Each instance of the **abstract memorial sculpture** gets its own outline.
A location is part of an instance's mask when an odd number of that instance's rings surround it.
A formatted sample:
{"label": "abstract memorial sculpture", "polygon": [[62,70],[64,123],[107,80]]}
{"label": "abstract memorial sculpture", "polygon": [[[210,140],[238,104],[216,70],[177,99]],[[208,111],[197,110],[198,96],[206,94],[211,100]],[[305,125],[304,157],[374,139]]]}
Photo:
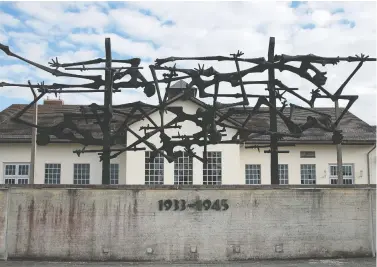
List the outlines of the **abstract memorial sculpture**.
{"label": "abstract memorial sculpture", "polygon": [[[277,142],[289,136],[299,138],[306,129],[319,128],[333,133],[333,144],[342,143],[342,133],[337,127],[343,116],[357,99],[358,95],[342,95],[343,89],[365,62],[377,60],[364,55],[345,57],[323,57],[311,55],[274,55],[275,39],[271,36],[268,51],[268,58],[243,58],[243,53],[239,51],[229,57],[220,56],[198,57],[172,57],[156,60],[154,65],[149,66],[153,80],[148,82],[140,71],[140,58],[122,60],[112,59],[110,38],[106,38],[105,43],[106,58],[73,63],[60,63],[57,58],[49,62],[50,68],[24,58],[12,52],[7,46],[0,44],[0,49],[9,56],[14,57],[58,77],[89,80],[89,83],[67,84],[54,83],[49,85],[43,83],[37,84],[13,84],[2,82],[0,86],[30,87],[35,97],[33,101],[14,116],[13,120],[38,129],[37,145],[47,145],[50,141],[50,136],[70,140],[83,145],[83,149],[74,151],[79,157],[81,153],[98,153],[102,162],[102,184],[110,184],[110,160],[127,151],[144,150],[143,144],[151,150],[151,159],[160,154],[170,162],[174,161],[184,150],[188,155],[206,163],[207,146],[223,143],[232,144],[242,143],[256,135],[270,135],[270,144],[249,146],[245,148],[256,148],[269,147],[267,153],[271,153],[271,184],[278,184],[278,153],[287,153],[287,151],[279,151],[278,146],[288,146]],[[46,94],[81,93],[92,93],[95,92],[104,92],[104,105],[93,104],[81,107],[81,114],[64,114],[63,122],[50,126],[35,125],[22,119],[22,115]],[[172,82],[183,79],[191,80],[184,92],[189,93],[195,86],[199,92],[199,98],[212,98],[213,102],[197,110],[196,114],[186,114],[181,107],[172,107],[167,104],[167,91]],[[333,94],[324,88],[326,81],[326,72],[321,72],[315,65],[337,64],[341,62],[359,62],[356,68],[338,89]],[[153,105],[137,102],[120,105],[112,105],[112,95],[125,88],[143,88],[146,97],[158,96],[158,105]],[[275,78],[275,70],[291,72],[310,82],[316,88],[312,91],[310,100],[299,95],[298,88],[291,88]],[[234,61],[236,71],[231,73],[221,73],[211,67],[205,69],[204,65],[194,69],[184,69],[164,64],[182,61]],[[330,115],[313,110],[315,101],[320,98],[327,98],[334,102],[340,99],[348,100],[348,104],[334,122]],[[267,106],[269,110],[270,128],[264,131],[250,129],[245,127],[252,116],[260,112],[261,106]],[[167,136],[165,129],[180,129],[183,121],[192,121],[202,130],[192,135]],[[129,121],[147,119],[153,126],[142,127],[144,135],[140,135],[129,127]],[[290,116],[284,115],[283,111],[288,105],[285,93],[291,94],[306,103],[308,107],[290,104]],[[313,113],[313,116],[308,116],[305,124],[294,123],[294,109],[304,109]],[[255,83],[267,85],[268,95],[247,94],[245,87],[250,85],[249,91]],[[236,113],[246,115],[246,119],[241,126],[228,125],[224,121]],[[87,124],[89,119],[98,124],[102,134],[96,137],[91,131],[80,126],[84,119]],[[69,70],[83,71],[105,70],[105,80],[102,76],[71,74]],[[251,77],[253,73],[260,73],[268,71],[268,79],[263,81],[243,80],[247,77]],[[119,146],[118,140],[125,137],[128,132],[137,138],[135,142]],[[235,129],[237,133],[228,140],[222,139],[226,127]],[[234,92],[220,93],[220,83],[228,83],[234,88]],[[220,105],[217,101],[218,97],[242,99],[240,101]],[[277,128],[277,117],[279,116],[290,132],[279,132]],[[160,117],[159,123],[152,120],[147,110],[159,111]],[[147,139],[158,134],[162,145],[158,148]],[[172,121],[165,121],[163,114],[168,111],[176,116]],[[196,155],[192,146],[203,146],[203,155]],[[239,62],[249,63],[254,65],[241,71]],[[258,101],[253,108],[246,108],[253,97]],[[86,146],[101,146],[100,150],[88,150]],[[164,71],[162,80],[157,79],[157,71]],[[161,95],[160,84],[166,86],[165,95]],[[112,63],[129,64],[123,67],[113,67]],[[206,89],[214,85],[214,93],[207,93]],[[301,67],[293,67],[289,62],[299,62]],[[104,62],[105,67],[87,67]],[[130,77],[129,81],[120,81],[125,77]],[[282,105],[277,108],[277,100]],[[119,126],[114,130],[113,124]],[[62,67],[66,71],[59,71]],[[39,93],[38,97],[35,88]]]}

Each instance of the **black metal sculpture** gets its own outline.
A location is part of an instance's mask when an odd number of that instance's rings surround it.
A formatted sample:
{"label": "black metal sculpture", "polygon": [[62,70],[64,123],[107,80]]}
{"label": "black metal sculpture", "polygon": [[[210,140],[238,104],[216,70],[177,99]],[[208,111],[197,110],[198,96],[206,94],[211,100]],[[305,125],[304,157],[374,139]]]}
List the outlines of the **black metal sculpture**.
{"label": "black metal sculpture", "polygon": [[[246,148],[257,148],[270,147],[265,153],[271,153],[271,184],[278,184],[278,153],[287,153],[287,151],[279,151],[278,146],[288,146],[277,142],[285,137],[299,138],[306,129],[319,128],[333,133],[333,141],[335,145],[342,142],[342,134],[337,127],[343,116],[357,99],[358,95],[342,95],[343,89],[366,61],[377,61],[364,55],[351,57],[321,57],[310,54],[294,56],[284,55],[274,55],[275,39],[271,36],[268,51],[268,58],[242,58],[243,53],[239,51],[229,57],[220,56],[204,57],[172,57],[156,60],[155,65],[149,66],[154,81],[147,81],[140,71],[140,58],[122,60],[112,59],[110,39],[106,37],[105,44],[106,58],[73,63],[60,63],[57,58],[49,63],[50,67],[43,66],[11,52],[8,46],[0,44],[0,48],[9,56],[15,57],[38,68],[57,76],[89,80],[92,82],[79,84],[56,84],[46,85],[42,82],[36,85],[28,84],[13,84],[2,82],[0,86],[30,87],[36,99],[15,115],[14,120],[38,129],[37,144],[46,146],[50,141],[50,135],[84,145],[83,149],[74,151],[79,157],[81,153],[99,153],[103,165],[102,184],[110,184],[110,160],[126,151],[145,150],[138,145],[143,144],[152,150],[151,159],[161,153],[170,163],[183,153],[175,148],[182,147],[185,152],[203,162],[207,162],[207,146],[219,144],[237,144],[242,143],[256,136],[266,135],[270,136],[270,145],[262,145],[246,146]],[[64,114],[64,121],[54,126],[41,126],[22,120],[21,116],[47,93],[91,93],[94,92],[104,92],[104,105],[92,104],[81,108],[81,114]],[[171,107],[166,96],[172,81],[191,79],[184,94],[189,94],[194,87],[199,91],[199,98],[213,98],[213,103],[197,110],[196,114],[186,114],[181,107]],[[326,72],[322,72],[313,65],[337,64],[342,61],[349,62],[359,62],[356,68],[333,95],[323,87],[326,82]],[[117,106],[112,104],[112,95],[124,88],[143,88],[146,96],[151,97],[157,93],[158,105],[153,105],[137,102]],[[310,99],[306,99],[296,92],[299,88],[290,88],[275,78],[275,70],[291,72],[312,83],[315,88]],[[181,60],[214,61],[235,61],[236,72],[228,73],[220,73],[212,67],[205,69],[204,65],[194,69],[185,69],[163,65]],[[350,101],[334,123],[329,114],[321,113],[313,109],[317,98],[326,98],[335,101],[342,99]],[[270,129],[262,131],[250,129],[247,125],[254,115],[260,113],[263,105],[269,107]],[[164,129],[181,129],[180,123],[190,121],[196,124],[201,130],[191,135],[168,136]],[[286,116],[283,112],[287,105],[284,93],[289,93],[308,104],[309,108],[290,104],[291,110],[290,116]],[[309,116],[304,124],[296,124],[292,118],[295,109],[306,109],[319,117]],[[146,118],[153,125],[140,128],[145,131],[142,137],[129,126],[129,122]],[[268,95],[247,94],[245,85],[262,84],[267,85]],[[81,75],[59,71],[59,68],[84,71],[97,70],[105,70],[105,80],[101,76]],[[99,125],[100,135],[94,136],[92,130],[85,130],[79,127],[83,120],[92,120]],[[268,81],[243,81],[245,76],[255,73],[260,73],[268,71]],[[239,92],[223,94],[218,91],[221,82],[228,82],[232,87],[239,88]],[[247,119],[238,125],[231,125],[225,121],[236,114],[247,114]],[[220,105],[216,102],[219,97],[232,98],[240,98],[243,100],[233,103]],[[279,116],[290,132],[279,132],[277,128],[277,116]],[[158,133],[162,144],[159,148],[147,140]],[[223,140],[227,127],[237,130],[236,134],[227,140]],[[176,115],[170,122],[164,122],[164,113],[168,111]],[[204,148],[203,156],[196,155],[192,146],[200,146]],[[247,62],[256,66],[241,70],[238,62]],[[128,145],[126,139],[127,132],[136,137],[136,141]],[[150,115],[154,111],[160,114],[160,123],[155,122]],[[250,98],[257,98],[257,104],[252,108],[247,108]],[[91,145],[102,146],[101,150],[90,150],[86,148]],[[113,62],[131,65],[126,67],[112,67]],[[168,71],[163,74],[163,79],[158,80],[156,71]],[[161,95],[160,84],[166,84],[165,96]],[[87,67],[87,66],[105,62],[105,67]],[[289,66],[289,62],[301,62],[300,67]],[[206,89],[214,85],[214,93],[207,93]],[[119,81],[126,76],[131,78],[127,81]],[[279,109],[276,103],[278,99],[282,105]],[[36,96],[35,88],[40,94]],[[309,71],[314,72],[312,76]]]}

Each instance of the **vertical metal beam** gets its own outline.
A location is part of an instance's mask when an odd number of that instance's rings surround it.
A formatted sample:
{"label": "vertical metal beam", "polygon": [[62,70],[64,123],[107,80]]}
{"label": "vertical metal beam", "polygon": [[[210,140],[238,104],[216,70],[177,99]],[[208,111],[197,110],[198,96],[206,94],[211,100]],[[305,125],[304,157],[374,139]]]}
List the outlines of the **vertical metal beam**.
{"label": "vertical metal beam", "polygon": [[110,123],[112,116],[112,72],[111,67],[112,63],[111,48],[111,43],[110,38],[106,38],[105,41],[106,60],[105,81],[104,104],[105,111],[103,125],[103,146],[102,169],[102,184],[110,184],[110,149],[111,145],[110,141]]}
{"label": "vertical metal beam", "polygon": [[[36,151],[37,147],[36,146],[36,141],[37,129],[34,127],[32,127],[31,149],[31,155],[30,174],[29,183],[32,184],[36,183],[35,182],[34,180],[35,174],[35,169]],[[38,117],[38,102],[35,102],[34,107],[33,120],[33,124],[37,125]],[[34,99],[38,98],[37,97],[33,91],[34,95]]]}
{"label": "vertical metal beam", "polygon": [[[277,115],[275,110],[271,108],[272,107],[276,108],[275,82],[275,78],[274,67],[272,66],[268,70],[268,80],[269,100],[271,105],[269,109],[270,121],[270,131],[277,133]],[[270,143],[271,153],[271,184],[279,184],[278,171],[278,150],[277,152],[278,144],[277,146],[278,141],[276,135],[272,135]],[[275,37],[270,37],[269,43],[268,56],[268,61],[273,65],[274,59]]]}
{"label": "vertical metal beam", "polygon": [[[337,180],[337,184],[343,184],[343,180],[342,155],[342,148],[341,144],[337,144],[336,146],[337,156],[337,174],[338,178]],[[337,120],[340,114],[339,107],[339,103],[337,99],[335,102],[335,120]],[[336,125],[336,130],[340,129],[339,128],[339,123],[337,127]]]}

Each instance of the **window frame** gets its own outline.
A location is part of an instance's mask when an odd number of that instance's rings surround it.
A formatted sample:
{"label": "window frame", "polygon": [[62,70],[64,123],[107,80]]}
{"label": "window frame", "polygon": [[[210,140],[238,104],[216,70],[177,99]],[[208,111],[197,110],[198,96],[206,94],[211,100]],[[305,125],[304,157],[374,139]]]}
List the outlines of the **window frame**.
{"label": "window frame", "polygon": [[[207,151],[207,163],[203,163],[203,185],[221,185],[222,183],[222,152],[220,151]],[[216,166],[216,168],[214,168],[208,169],[209,165],[212,166]],[[210,160],[215,160],[215,162],[210,162]],[[208,178],[212,178],[210,182]],[[219,162],[216,161],[219,159]],[[212,173],[215,172],[215,174]],[[220,166],[219,168],[217,167]]]}
{"label": "window frame", "polygon": [[[193,183],[193,157],[189,156],[190,155],[186,152],[182,152],[182,156],[177,157],[174,161],[174,184],[188,184],[192,185]],[[188,165],[188,168],[185,168],[185,165]],[[185,162],[185,159],[187,159],[187,162]],[[183,172],[183,174],[181,173],[179,172]]]}
{"label": "window frame", "polygon": [[[279,181],[279,185],[288,185],[289,183],[289,168],[288,164],[278,164],[278,173]],[[282,179],[281,174],[282,168],[280,168],[284,166],[285,167],[286,165],[285,173],[283,174],[286,174],[286,178]],[[285,183],[280,182],[283,181],[282,180],[287,182]]]}
{"label": "window frame", "polygon": [[[76,185],[89,185],[90,183],[91,172],[91,168],[90,163],[74,163],[73,170],[73,184]],[[81,181],[84,180],[89,182],[87,183],[77,183],[75,179],[76,172],[74,171],[76,170],[75,167],[78,166],[84,166],[82,165],[88,166],[88,178],[86,179],[82,179],[84,178],[76,179]]]}
{"label": "window frame", "polygon": [[[3,183],[5,184],[29,184],[30,180],[30,177],[31,163],[25,162],[5,162],[7,163],[3,163]],[[6,174],[7,168],[8,165],[12,165],[16,166],[15,169],[15,174],[13,175]],[[19,173],[20,166],[28,166],[28,174],[26,175],[22,175],[16,173]],[[6,183],[6,180],[11,180],[14,179],[14,183]],[[20,181],[25,181],[23,180],[27,180],[27,183],[22,182],[20,183]]]}
{"label": "window frame", "polygon": [[300,151],[300,158],[316,158],[316,151],[308,151],[304,150],[306,151]]}
{"label": "window frame", "polygon": [[[110,166],[110,184],[113,185],[118,185],[119,183],[119,163],[111,163]],[[115,165],[116,167],[114,170]],[[117,177],[114,177],[115,176]]]}
{"label": "window frame", "polygon": [[[248,185],[260,185],[261,183],[261,164],[245,164],[245,184]],[[251,177],[253,175],[259,175],[259,178],[255,179],[256,178]],[[252,171],[259,171],[259,174],[252,173]],[[250,168],[253,166],[257,166],[259,168]],[[251,183],[251,181],[259,181],[256,183]],[[250,176],[249,178],[248,176],[249,174]]]}
{"label": "window frame", "polygon": [[[300,177],[301,185],[316,185],[317,183],[317,178],[316,173],[317,175],[316,171],[317,172],[316,168],[316,164],[311,164],[308,163],[304,164],[300,164]],[[314,165],[314,178],[310,179],[304,179],[303,176],[303,166],[309,166],[313,167]],[[304,181],[306,180],[310,181],[314,181],[314,183],[305,183],[305,182],[303,184],[303,180]]]}
{"label": "window frame", "polygon": [[[63,164],[59,163],[45,163],[44,168],[44,184],[61,184],[61,165]],[[47,173],[46,174],[47,169],[49,169],[53,170],[55,168],[47,168],[47,165],[56,165],[60,167],[58,168],[59,172],[58,171],[59,176],[58,178],[54,178],[56,179],[60,182],[58,183],[46,183],[46,179],[53,180],[55,179],[53,178],[48,178],[46,177]],[[51,174],[53,174],[52,172]]]}
{"label": "window frame", "polygon": [[[351,166],[351,170],[352,174],[351,176],[344,175],[344,169],[343,170],[343,184],[351,184],[351,185],[355,184],[355,172],[354,163],[343,163],[342,166],[343,169],[345,166]],[[335,163],[329,163],[328,169],[329,173],[329,184],[337,184],[337,179],[338,181],[337,173],[336,175],[332,175],[331,171],[331,167],[335,167],[337,170],[337,164]],[[348,182],[350,179],[351,183],[345,183],[346,179]],[[335,183],[332,183],[332,180],[335,180]]]}
{"label": "window frame", "polygon": [[[164,180],[165,168],[164,163],[165,165],[165,159],[162,155],[158,153],[156,157],[153,160],[153,162],[150,162],[150,153],[153,151],[145,151],[144,156],[144,167],[145,165],[144,172],[144,179],[145,185],[149,185],[164,184]],[[151,168],[152,166],[154,167],[158,166],[158,168]],[[157,175],[156,172],[160,172]],[[150,173],[153,172],[154,174]],[[158,162],[155,161],[157,160]]]}

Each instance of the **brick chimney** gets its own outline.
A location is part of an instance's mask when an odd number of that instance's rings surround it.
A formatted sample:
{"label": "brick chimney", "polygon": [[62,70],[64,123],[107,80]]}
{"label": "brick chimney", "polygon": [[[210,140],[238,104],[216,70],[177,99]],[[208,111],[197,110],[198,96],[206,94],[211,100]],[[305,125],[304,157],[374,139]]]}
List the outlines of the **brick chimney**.
{"label": "brick chimney", "polygon": [[[167,92],[168,92],[168,100],[169,100],[175,97],[181,93],[183,92],[183,90],[187,88],[188,84],[188,83],[182,80],[181,80],[177,82],[170,87]],[[192,97],[196,97],[197,90],[198,89],[194,87],[190,89],[190,94]]]}
{"label": "brick chimney", "polygon": [[59,98],[60,99],[50,99],[46,98],[48,99],[44,99],[44,101],[43,105],[53,105],[60,106],[64,105],[64,101],[63,100]]}

